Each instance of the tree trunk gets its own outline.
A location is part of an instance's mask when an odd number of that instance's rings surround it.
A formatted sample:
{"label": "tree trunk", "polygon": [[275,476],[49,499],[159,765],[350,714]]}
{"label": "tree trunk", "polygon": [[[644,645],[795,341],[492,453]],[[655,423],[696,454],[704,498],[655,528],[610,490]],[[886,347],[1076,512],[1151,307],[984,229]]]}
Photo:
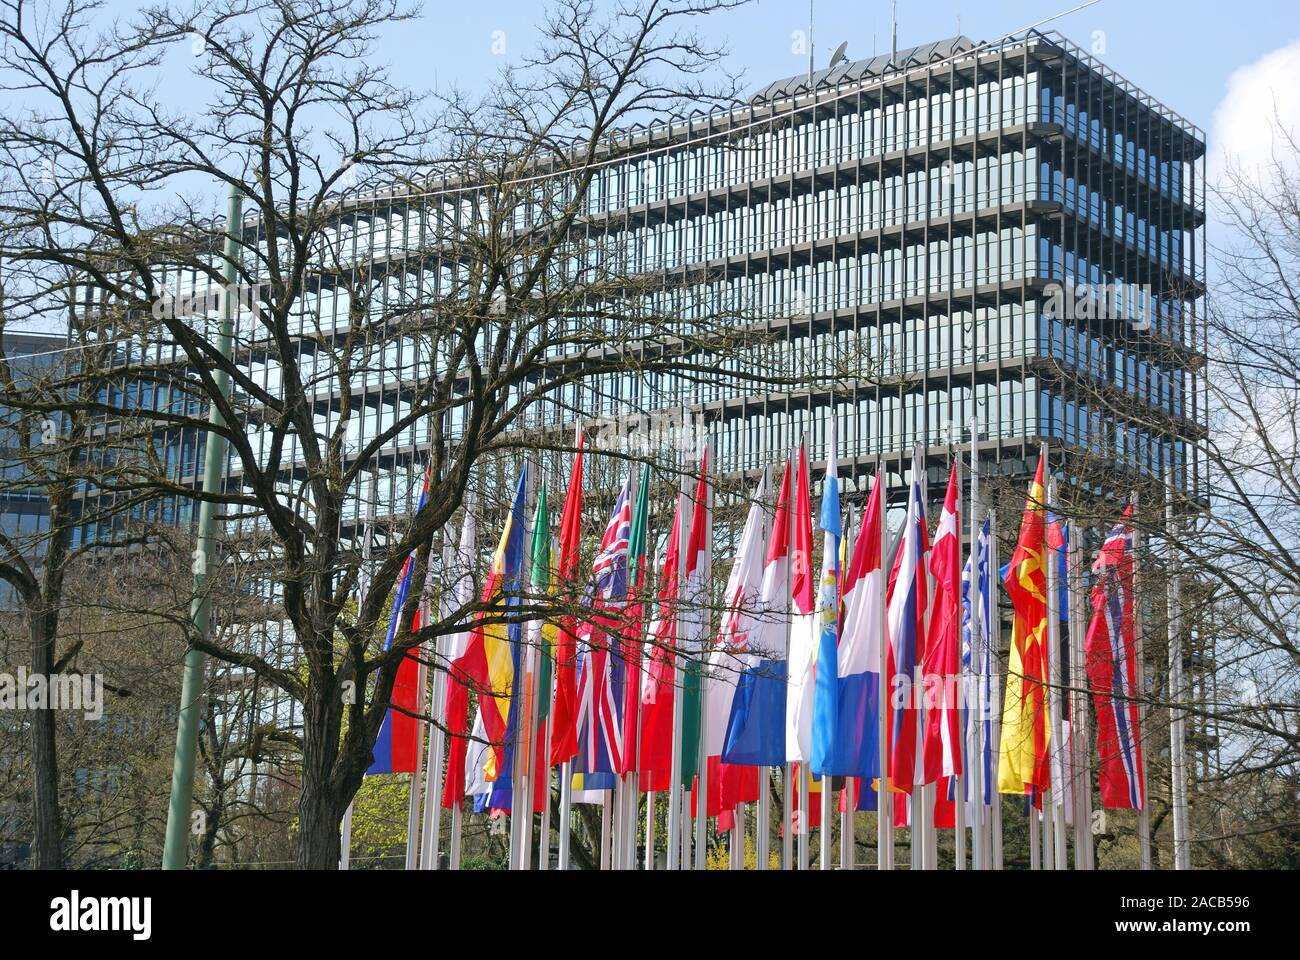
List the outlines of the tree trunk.
{"label": "tree trunk", "polygon": [[43,609],[31,609],[32,674],[43,676],[47,683],[47,699],[42,709],[30,711],[30,727],[32,752],[33,798],[32,814],[34,835],[33,852],[35,869],[54,870],[63,869],[62,844],[62,829],[58,797],[58,774],[55,715],[48,698],[48,683],[52,675],[54,663],[54,640],[49,634],[49,619]]}
{"label": "tree trunk", "polygon": [[347,804],[331,775],[338,749],[339,731],[338,715],[322,702],[327,697],[312,688],[304,702],[304,718],[301,792],[298,809],[299,813],[296,865],[297,869],[318,870],[337,870],[339,865],[341,820]]}

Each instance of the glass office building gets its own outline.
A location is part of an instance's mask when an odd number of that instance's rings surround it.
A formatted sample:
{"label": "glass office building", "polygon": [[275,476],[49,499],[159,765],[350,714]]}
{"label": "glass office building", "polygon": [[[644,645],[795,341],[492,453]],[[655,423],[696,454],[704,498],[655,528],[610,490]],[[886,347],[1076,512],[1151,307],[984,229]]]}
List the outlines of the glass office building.
{"label": "glass office building", "polygon": [[[777,461],[804,436],[814,464],[824,457],[831,417],[837,421],[841,469],[859,491],[881,457],[900,482],[918,443],[937,472],[952,445],[968,445],[971,417],[978,417],[983,460],[1004,474],[1024,471],[1042,441],[1067,459],[1084,457],[1113,471],[1117,488],[1143,473],[1165,475],[1193,494],[1205,496],[1205,464],[1197,453],[1207,422],[1202,382],[1205,239],[1204,136],[1198,128],[1118,76],[1060,35],[1034,33],[988,45],[959,37],[859,62],[769,84],[740,109],[627,132],[618,160],[602,160],[585,200],[574,257],[615,257],[620,273],[660,278],[646,309],[683,315],[732,312],[765,329],[781,369],[807,383],[757,390],[752,381],[725,375],[746,357],[725,358],[708,382],[661,373],[591,380],[529,410],[520,426],[572,426],[576,410],[592,420],[683,408],[705,419],[723,472],[751,471]],[[398,191],[344,198],[328,242],[339,260],[321,271],[302,308],[302,343],[337,344],[352,322],[345,274],[360,266],[385,273],[382,308],[437,298],[466,281],[442,241],[475,215],[472,190],[432,187],[419,193]],[[386,337],[353,376],[348,446],[356,450],[404,413],[438,361],[418,337]],[[375,461],[347,521],[355,524],[373,498],[380,515],[402,514],[414,506],[431,426],[417,421],[398,434]],[[342,405],[331,351],[304,351],[305,376],[320,378],[315,405],[322,433],[331,431]],[[279,371],[256,321],[244,313],[238,338],[251,375],[274,393]],[[203,438],[177,435],[165,445],[179,475],[198,481]],[[159,504],[156,514],[185,522],[188,506]],[[254,444],[266,441],[252,417],[248,433]],[[520,207],[516,229],[528,230],[528,208]]]}

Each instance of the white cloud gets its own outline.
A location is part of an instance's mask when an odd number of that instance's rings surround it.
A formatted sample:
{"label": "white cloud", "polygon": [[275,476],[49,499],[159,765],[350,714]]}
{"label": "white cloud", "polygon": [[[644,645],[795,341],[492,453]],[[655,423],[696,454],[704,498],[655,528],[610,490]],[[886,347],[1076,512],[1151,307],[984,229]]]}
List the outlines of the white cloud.
{"label": "white cloud", "polygon": [[1243,173],[1266,178],[1274,157],[1278,124],[1300,139],[1300,39],[1297,39],[1234,71],[1228,79],[1226,95],[1215,109],[1209,147],[1208,172],[1211,184],[1218,178],[1226,163],[1238,166]]}

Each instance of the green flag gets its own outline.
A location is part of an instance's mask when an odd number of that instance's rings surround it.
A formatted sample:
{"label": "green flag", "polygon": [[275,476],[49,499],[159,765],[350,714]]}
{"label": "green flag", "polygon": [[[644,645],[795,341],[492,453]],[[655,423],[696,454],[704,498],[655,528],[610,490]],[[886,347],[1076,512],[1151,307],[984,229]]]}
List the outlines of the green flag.
{"label": "green flag", "polygon": [[[545,483],[539,492],[530,543],[531,583],[531,592],[538,595],[553,595],[555,591],[548,504]],[[539,722],[545,720],[548,715],[551,697],[552,665],[554,651],[555,627],[550,618],[546,618],[537,633],[539,644],[538,698],[539,702],[538,714]]]}

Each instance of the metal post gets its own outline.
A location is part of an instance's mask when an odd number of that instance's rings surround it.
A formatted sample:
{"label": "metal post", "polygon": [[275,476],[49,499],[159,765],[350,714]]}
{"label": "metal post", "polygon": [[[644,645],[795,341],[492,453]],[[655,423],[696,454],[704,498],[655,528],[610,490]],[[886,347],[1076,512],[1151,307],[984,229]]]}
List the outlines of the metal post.
{"label": "metal post", "polygon": [[[971,727],[969,764],[972,768],[969,772],[972,820],[971,827],[972,853],[971,865],[974,870],[987,870],[986,857],[988,851],[984,799],[984,719],[988,706],[984,697],[983,667],[982,596],[980,588],[978,499],[979,457],[979,420],[972,416],[970,423],[969,501],[967,506],[969,517],[969,560],[970,576],[968,587],[970,602],[970,647],[971,663],[970,678],[975,688],[973,698],[967,696],[967,717]],[[969,709],[973,700],[974,710]]]}
{"label": "metal post", "polygon": [[1071,701],[1072,705],[1071,742],[1073,753],[1075,870],[1091,870],[1095,868],[1091,824],[1091,743],[1089,729],[1087,701],[1088,691],[1084,649],[1085,637],[1084,592],[1082,584],[1083,560],[1078,522],[1070,525],[1068,570],[1070,578],[1070,613],[1072,680]]}
{"label": "metal post", "polygon": [[683,620],[681,613],[684,589],[685,553],[688,548],[689,529],[685,472],[683,472],[682,484],[678,497],[678,553],[676,601],[674,605],[673,684],[674,698],[671,731],[671,756],[668,795],[668,835],[667,870],[681,869],[683,837],[682,820],[682,791],[680,787],[682,768],[681,734],[682,730],[684,699],[680,659],[677,653],[681,643]]}
{"label": "metal post", "polygon": [[[1138,736],[1145,736],[1149,711],[1145,702],[1146,692],[1144,655],[1145,641],[1145,625],[1144,606],[1140,589],[1141,577],[1142,536],[1138,520],[1138,498],[1135,491],[1131,496],[1133,511],[1133,542],[1134,562],[1133,589],[1136,677],[1137,687],[1133,694],[1138,700],[1138,711],[1139,717]],[[1140,790],[1143,801],[1138,817],[1138,833],[1141,870],[1152,870],[1152,854],[1150,840],[1150,824],[1146,766],[1145,761],[1142,766]]]}
{"label": "metal post", "polygon": [[[203,696],[205,661],[202,651],[189,644],[185,656],[162,868],[172,870],[185,869],[186,862],[200,717],[204,711]],[[223,272],[222,314],[217,341],[218,352],[227,360],[231,357],[234,328],[242,220],[242,196],[236,186],[229,189]],[[213,561],[214,502],[206,498],[200,503],[190,616],[195,636],[206,639],[211,615],[211,601],[207,591],[208,569]],[[206,437],[203,494],[212,495],[224,493],[223,473],[227,456],[227,441],[220,433],[210,429]],[[229,398],[229,374],[220,367],[212,372],[215,385],[224,400]],[[227,425],[217,402],[209,402],[209,423],[218,428]]]}
{"label": "metal post", "polygon": [[1185,695],[1183,668],[1183,620],[1181,602],[1181,580],[1176,542],[1179,528],[1173,497],[1173,474],[1171,469],[1166,470],[1166,535],[1169,546],[1169,566],[1167,594],[1169,678],[1170,698],[1170,741],[1175,870],[1191,870],[1186,769],[1185,714],[1179,707]]}
{"label": "metal post", "polygon": [[880,484],[880,546],[881,570],[877,579],[880,647],[878,706],[878,754],[879,758],[877,812],[878,870],[893,870],[894,864],[893,805],[894,797],[890,787],[890,758],[889,745],[891,690],[889,686],[888,661],[890,642],[886,604],[887,592],[886,579],[889,562],[889,546],[887,484],[883,460],[878,458],[876,483]]}
{"label": "metal post", "polygon": [[646,815],[644,869],[649,871],[654,869],[655,846],[656,846],[655,829],[656,825],[655,820],[655,791],[646,791]]}
{"label": "metal post", "polygon": [[[993,870],[1002,870],[1004,866],[1000,792],[998,790],[998,779],[1000,759],[1001,711],[1002,689],[995,669],[990,685],[991,707],[990,751],[992,792],[990,813],[990,838],[991,866]],[[990,524],[990,625],[991,633],[988,639],[991,655],[991,665],[995,664],[995,657],[1000,647],[1001,623],[999,611],[998,592],[1000,587],[999,564],[1000,559],[997,544],[997,525],[996,516],[991,510],[989,514]]]}
{"label": "metal post", "polygon": [[[1052,778],[1050,788],[1044,792],[1043,809],[1046,823],[1051,826],[1045,841],[1049,855],[1044,869],[1064,870],[1066,866],[1067,847],[1063,800],[1064,796],[1063,738],[1062,681],[1059,588],[1059,568],[1054,549],[1045,544],[1047,561],[1045,574],[1048,660],[1047,715],[1049,766]],[[1055,508],[1057,497],[1056,480],[1049,476],[1046,483],[1044,513]],[[1042,453],[1045,460],[1049,451],[1044,443]]]}

